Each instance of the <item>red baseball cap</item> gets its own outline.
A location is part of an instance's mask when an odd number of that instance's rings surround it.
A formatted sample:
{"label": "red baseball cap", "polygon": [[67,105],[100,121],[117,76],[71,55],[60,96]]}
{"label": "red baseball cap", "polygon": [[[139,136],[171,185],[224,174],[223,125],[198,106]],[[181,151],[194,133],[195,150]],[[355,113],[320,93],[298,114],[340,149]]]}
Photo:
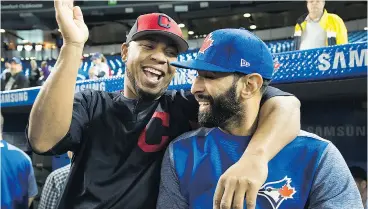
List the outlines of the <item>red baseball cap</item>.
{"label": "red baseball cap", "polygon": [[149,13],[151,14],[140,15],[137,19],[134,25],[128,34],[126,42],[134,41],[143,36],[159,34],[167,37],[173,40],[176,44],[180,53],[188,50],[189,46],[187,42],[183,37],[182,32],[180,28],[176,22],[170,17],[165,14],[161,13]]}

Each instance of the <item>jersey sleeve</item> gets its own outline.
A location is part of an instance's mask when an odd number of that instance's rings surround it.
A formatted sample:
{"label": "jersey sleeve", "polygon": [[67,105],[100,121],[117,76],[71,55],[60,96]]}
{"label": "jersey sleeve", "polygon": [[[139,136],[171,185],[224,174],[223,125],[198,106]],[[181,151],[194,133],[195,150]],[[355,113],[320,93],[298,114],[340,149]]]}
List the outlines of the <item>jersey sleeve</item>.
{"label": "jersey sleeve", "polygon": [[309,209],[347,209],[345,208],[363,209],[361,198],[357,187],[355,182],[346,163],[338,149],[331,143],[330,143],[325,150],[322,156],[319,164],[315,174],[315,178],[313,182],[309,199]]}
{"label": "jersey sleeve", "polygon": [[[60,155],[65,153],[68,151],[78,152],[77,151],[83,137],[83,131],[86,127],[89,121],[89,112],[93,98],[93,94],[91,90],[86,90],[88,91],[79,92],[75,94],[73,105],[72,119],[70,127],[66,135],[52,148],[48,151],[43,153],[34,152],[41,155]],[[26,132],[28,132],[28,126],[27,124]],[[28,133],[25,135],[28,136]]]}
{"label": "jersey sleeve", "polygon": [[27,160],[27,165],[26,165],[28,168],[28,196],[29,198],[34,197],[38,194],[38,190],[35,176],[34,171],[32,164],[33,163],[29,160]]}
{"label": "jersey sleeve", "polygon": [[189,208],[188,202],[185,197],[181,194],[179,182],[178,178],[175,171],[173,159],[172,150],[173,147],[171,143],[169,147],[166,151],[163,160],[161,170],[161,178],[159,194],[157,205],[157,209],[163,209],[172,208],[181,209],[185,209]]}
{"label": "jersey sleeve", "polygon": [[277,88],[270,86],[268,86],[265,91],[262,97],[261,101],[261,105],[263,105],[267,100],[273,98],[271,97],[282,96],[294,96],[293,94],[286,92],[283,91]]}

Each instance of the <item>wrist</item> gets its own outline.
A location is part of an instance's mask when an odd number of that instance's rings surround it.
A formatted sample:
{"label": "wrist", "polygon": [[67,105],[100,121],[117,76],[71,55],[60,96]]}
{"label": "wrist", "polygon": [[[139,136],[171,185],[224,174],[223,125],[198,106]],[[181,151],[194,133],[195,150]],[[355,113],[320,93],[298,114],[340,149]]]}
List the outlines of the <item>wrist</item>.
{"label": "wrist", "polygon": [[73,48],[77,50],[82,50],[83,52],[84,47],[84,43],[68,42],[64,41],[62,48]]}
{"label": "wrist", "polygon": [[260,160],[260,161],[264,161],[269,162],[270,160],[270,158],[267,153],[265,149],[261,147],[256,147],[258,148],[253,147],[253,148],[248,147],[245,151],[243,155],[240,160],[246,160],[250,157],[252,158],[256,158]]}

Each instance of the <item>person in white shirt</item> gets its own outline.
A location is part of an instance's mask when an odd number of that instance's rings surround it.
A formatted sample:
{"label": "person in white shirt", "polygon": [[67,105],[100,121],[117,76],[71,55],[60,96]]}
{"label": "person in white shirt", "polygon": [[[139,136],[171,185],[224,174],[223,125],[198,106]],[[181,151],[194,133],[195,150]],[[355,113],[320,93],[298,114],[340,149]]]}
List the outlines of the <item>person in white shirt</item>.
{"label": "person in white shirt", "polygon": [[106,58],[100,53],[95,53],[91,58],[93,64],[89,71],[89,78],[92,79],[105,78],[109,77],[109,67],[106,63]]}

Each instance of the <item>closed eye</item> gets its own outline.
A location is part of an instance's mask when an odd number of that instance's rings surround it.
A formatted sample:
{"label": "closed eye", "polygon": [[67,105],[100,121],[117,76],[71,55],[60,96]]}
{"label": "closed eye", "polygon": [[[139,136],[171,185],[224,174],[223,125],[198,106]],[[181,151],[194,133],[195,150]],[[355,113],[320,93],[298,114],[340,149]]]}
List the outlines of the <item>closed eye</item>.
{"label": "closed eye", "polygon": [[142,45],[142,46],[144,49],[151,50],[155,47],[154,46],[153,44],[145,43],[143,44]]}
{"label": "closed eye", "polygon": [[213,72],[205,71],[198,71],[198,76],[203,78],[212,80],[217,78],[217,77]]}

